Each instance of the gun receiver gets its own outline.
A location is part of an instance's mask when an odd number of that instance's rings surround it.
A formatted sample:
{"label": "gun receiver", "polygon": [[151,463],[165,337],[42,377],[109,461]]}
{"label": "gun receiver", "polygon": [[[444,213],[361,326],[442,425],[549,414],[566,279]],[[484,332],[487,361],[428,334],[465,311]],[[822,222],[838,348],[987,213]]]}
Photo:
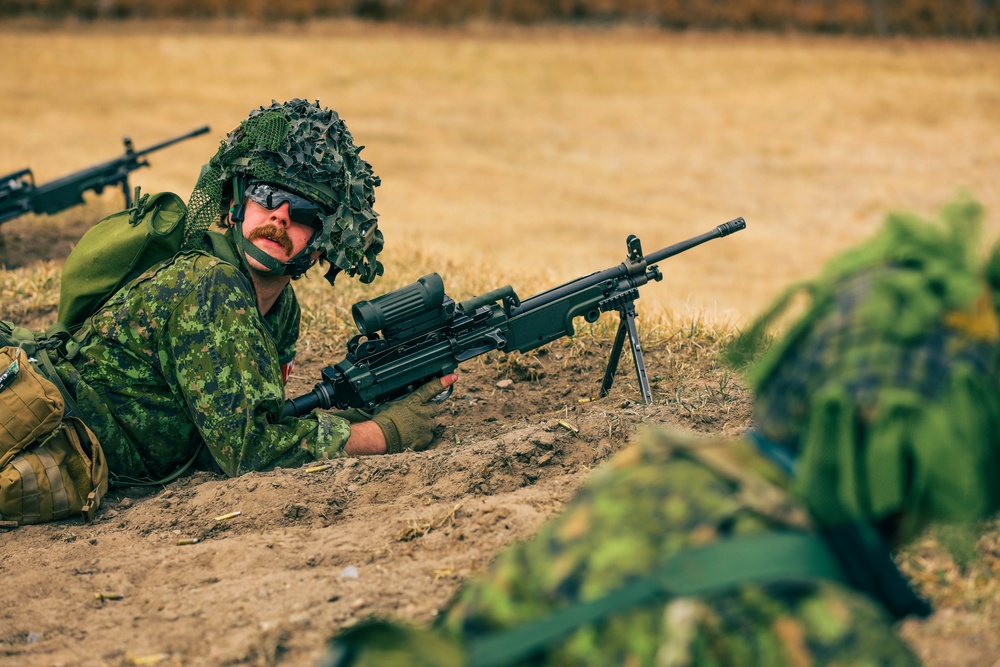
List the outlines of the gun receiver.
{"label": "gun receiver", "polygon": [[412,284],[376,298],[354,304],[351,312],[360,333],[349,341],[345,359],[321,370],[322,379],[310,393],[285,401],[282,417],[300,416],[319,408],[371,408],[405,395],[434,378],[453,372],[460,363],[494,350],[527,352],[574,333],[574,319],[581,316],[589,323],[597,322],[602,312],[618,311],[621,319],[601,387],[602,398],[610,391],[626,338],[629,342],[643,399],[648,404],[652,398],[636,324],[635,302],[640,286],[664,278],[655,264],[711,240],[745,229],[744,218],[737,218],[705,233],[644,256],[639,239],[631,234],[627,240],[628,257],[622,264],[577,279],[521,301],[509,285],[456,304],[444,291],[443,281],[437,273],[428,274]]}
{"label": "gun receiver", "polygon": [[84,202],[83,195],[90,190],[100,195],[107,186],[119,185],[122,189],[127,207],[132,206],[132,195],[128,180],[129,172],[149,165],[146,155],[180,142],[209,132],[207,125],[190,132],[164,141],[138,151],[135,150],[131,139],[127,136],[123,138],[125,151],[122,156],[68,175],[41,185],[35,185],[33,175],[29,168],[0,178],[0,224],[28,212],[53,214]]}
{"label": "gun receiver", "polygon": [[34,188],[34,183],[32,171],[28,168],[0,177],[0,224],[31,211],[31,193]]}

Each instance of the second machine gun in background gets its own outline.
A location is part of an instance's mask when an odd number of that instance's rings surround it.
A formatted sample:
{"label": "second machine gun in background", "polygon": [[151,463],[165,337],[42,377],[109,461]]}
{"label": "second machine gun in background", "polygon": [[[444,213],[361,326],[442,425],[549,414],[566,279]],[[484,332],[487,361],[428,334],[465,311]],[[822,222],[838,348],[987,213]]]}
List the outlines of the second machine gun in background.
{"label": "second machine gun in background", "polygon": [[[408,286],[351,307],[360,334],[349,341],[347,355],[341,362],[321,370],[322,381],[309,393],[286,401],[282,416],[302,416],[317,408],[371,408],[409,393],[426,382],[453,372],[460,363],[494,350],[527,352],[574,333],[573,320],[580,315],[589,323],[597,322],[602,312],[618,311],[621,319],[599,395],[604,396],[610,391],[626,338],[629,342],[643,399],[648,404],[652,396],[637,331],[635,301],[639,297],[638,288],[663,277],[655,264],[708,241],[745,229],[745,219],[739,217],[708,232],[644,256],[638,238],[631,234],[627,240],[628,258],[622,264],[580,278],[522,301],[508,285],[457,304],[445,294],[440,275],[433,273]],[[451,386],[441,396],[451,395]]]}
{"label": "second machine gun in background", "polygon": [[130,137],[123,138],[125,153],[118,158],[93,166],[41,185],[36,185],[31,169],[25,169],[0,177],[0,224],[28,213],[53,214],[84,202],[83,193],[90,191],[100,194],[105,187],[120,185],[124,195],[126,208],[132,206],[132,196],[128,181],[129,172],[150,165],[144,156],[179,142],[209,132],[208,125],[138,151],[134,150]]}

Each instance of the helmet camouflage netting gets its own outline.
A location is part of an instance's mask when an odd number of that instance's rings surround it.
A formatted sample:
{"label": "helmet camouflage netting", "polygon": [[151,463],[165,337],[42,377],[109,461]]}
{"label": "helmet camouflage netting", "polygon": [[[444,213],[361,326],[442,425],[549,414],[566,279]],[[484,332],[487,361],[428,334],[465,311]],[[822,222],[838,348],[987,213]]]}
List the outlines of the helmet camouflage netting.
{"label": "helmet camouflage netting", "polygon": [[363,146],[356,146],[346,125],[336,112],[300,98],[256,109],[222,141],[218,151],[204,167],[190,199],[185,242],[186,247],[198,247],[202,232],[221,219],[229,207],[229,198],[234,197],[240,204],[246,183],[255,180],[273,183],[308,197],[326,209],[321,229],[311,242],[307,252],[322,251],[329,262],[368,284],[384,271],[376,256],[383,249],[383,237],[377,226],[377,213],[373,210],[374,190],[381,183],[367,161],[359,156]]}

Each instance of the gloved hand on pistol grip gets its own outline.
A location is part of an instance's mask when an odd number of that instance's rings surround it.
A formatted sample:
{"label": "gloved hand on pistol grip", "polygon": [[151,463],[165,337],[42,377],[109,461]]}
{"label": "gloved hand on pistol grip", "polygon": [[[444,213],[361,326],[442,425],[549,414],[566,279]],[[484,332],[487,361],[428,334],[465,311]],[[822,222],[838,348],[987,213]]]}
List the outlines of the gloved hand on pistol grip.
{"label": "gloved hand on pistol grip", "polygon": [[433,439],[433,431],[436,424],[435,417],[440,410],[440,405],[430,400],[446,390],[439,379],[433,379],[407,396],[383,405],[377,410],[372,419],[382,430],[387,446],[387,453],[398,453],[408,449],[419,451],[427,448]]}

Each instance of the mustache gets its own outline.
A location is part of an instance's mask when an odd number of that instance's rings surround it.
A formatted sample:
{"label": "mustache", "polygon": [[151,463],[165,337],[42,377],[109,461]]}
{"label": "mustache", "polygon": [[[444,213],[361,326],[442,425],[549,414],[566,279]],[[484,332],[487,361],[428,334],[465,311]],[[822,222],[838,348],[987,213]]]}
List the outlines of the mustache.
{"label": "mustache", "polygon": [[274,224],[269,224],[253,229],[246,238],[250,242],[260,238],[266,238],[278,242],[285,251],[286,255],[291,255],[294,249],[293,244],[284,229]]}

